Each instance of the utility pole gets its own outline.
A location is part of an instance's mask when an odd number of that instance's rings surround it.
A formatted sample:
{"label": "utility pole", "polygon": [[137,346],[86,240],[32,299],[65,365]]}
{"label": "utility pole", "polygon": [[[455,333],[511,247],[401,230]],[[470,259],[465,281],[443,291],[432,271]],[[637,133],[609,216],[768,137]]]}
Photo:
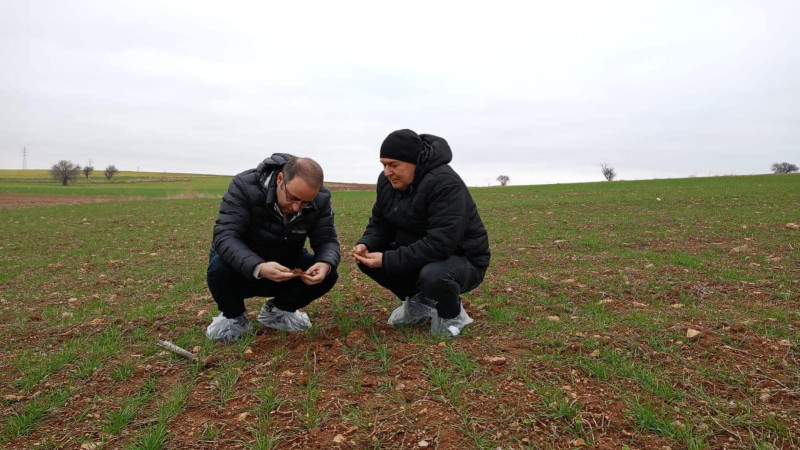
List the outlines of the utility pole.
{"label": "utility pole", "polygon": [[23,170],[26,170],[27,168],[27,151],[26,147],[23,147],[22,156],[23,154]]}

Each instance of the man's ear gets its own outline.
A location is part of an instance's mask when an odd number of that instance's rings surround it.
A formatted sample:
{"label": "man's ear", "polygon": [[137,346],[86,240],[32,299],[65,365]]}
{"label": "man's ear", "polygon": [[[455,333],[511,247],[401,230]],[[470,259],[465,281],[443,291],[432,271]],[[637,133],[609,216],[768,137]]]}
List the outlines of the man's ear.
{"label": "man's ear", "polygon": [[277,184],[281,184],[283,181],[284,174],[281,172],[279,172],[276,179]]}

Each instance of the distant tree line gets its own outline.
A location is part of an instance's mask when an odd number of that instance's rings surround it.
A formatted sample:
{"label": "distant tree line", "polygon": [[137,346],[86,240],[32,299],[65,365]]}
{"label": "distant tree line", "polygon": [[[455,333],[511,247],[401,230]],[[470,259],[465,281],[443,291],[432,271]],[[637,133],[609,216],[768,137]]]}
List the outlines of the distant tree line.
{"label": "distant tree line", "polygon": [[[64,186],[76,182],[78,176],[82,171],[87,181],[90,179],[90,176],[94,170],[93,166],[82,167],[67,160],[61,160],[50,168],[50,174],[53,180],[60,183]],[[114,165],[108,165],[104,171],[104,175],[108,181],[119,171]]]}
{"label": "distant tree line", "polygon": [[[51,178],[65,186],[76,181],[77,177],[82,171],[87,181],[88,181],[95,168],[91,166],[86,166],[82,170],[80,166],[66,160],[62,160],[52,166],[50,170]],[[777,174],[786,174],[800,171],[797,165],[786,162],[780,163],[773,163],[771,167],[771,171]],[[607,181],[613,181],[617,176],[615,169],[604,163],[601,166],[601,172]],[[104,171],[105,177],[109,182],[118,171],[115,165],[108,165]],[[510,182],[510,177],[506,175],[499,175],[496,180],[504,187]]]}

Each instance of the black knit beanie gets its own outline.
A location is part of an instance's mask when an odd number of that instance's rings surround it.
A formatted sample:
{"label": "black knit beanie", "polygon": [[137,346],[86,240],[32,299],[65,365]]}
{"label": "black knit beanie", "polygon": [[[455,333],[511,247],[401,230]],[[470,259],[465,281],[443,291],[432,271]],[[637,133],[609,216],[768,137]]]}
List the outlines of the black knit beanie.
{"label": "black knit beanie", "polygon": [[416,164],[418,155],[422,152],[423,148],[422,141],[418,134],[411,130],[407,129],[403,129],[392,132],[386,137],[381,146],[380,153],[380,158],[388,158]]}

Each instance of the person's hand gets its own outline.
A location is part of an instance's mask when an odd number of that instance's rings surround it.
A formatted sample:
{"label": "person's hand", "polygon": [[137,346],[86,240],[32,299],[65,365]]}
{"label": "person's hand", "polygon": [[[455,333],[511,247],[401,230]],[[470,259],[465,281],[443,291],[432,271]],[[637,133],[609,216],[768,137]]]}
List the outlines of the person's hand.
{"label": "person's hand", "polygon": [[364,255],[359,254],[354,252],[353,256],[356,260],[358,262],[367,266],[371,268],[382,268],[383,252],[371,252]]}
{"label": "person's hand", "polygon": [[355,255],[365,256],[368,252],[366,245],[362,244],[358,244],[353,247],[351,254],[355,257]]}
{"label": "person's hand", "polygon": [[270,261],[263,264],[261,267],[259,274],[260,277],[269,279],[276,282],[282,282],[290,279],[294,277],[292,271],[288,268],[274,261]]}
{"label": "person's hand", "polygon": [[318,262],[314,264],[302,274],[300,275],[303,282],[308,285],[313,285],[322,282],[329,272],[331,268],[330,264],[325,262]]}

